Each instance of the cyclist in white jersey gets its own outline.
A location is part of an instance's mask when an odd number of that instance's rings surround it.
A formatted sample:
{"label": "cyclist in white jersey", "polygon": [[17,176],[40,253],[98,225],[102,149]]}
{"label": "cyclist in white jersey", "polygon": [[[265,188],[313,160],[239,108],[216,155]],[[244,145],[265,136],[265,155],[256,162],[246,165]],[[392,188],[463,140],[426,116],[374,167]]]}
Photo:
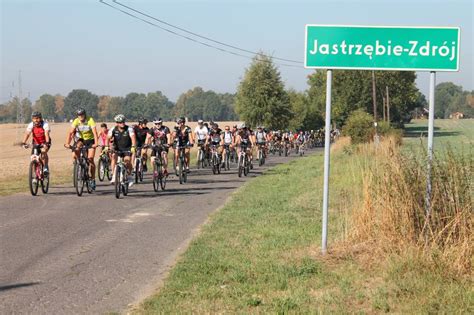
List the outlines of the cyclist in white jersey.
{"label": "cyclist in white jersey", "polygon": [[[198,124],[194,130],[195,138],[197,141],[198,147],[203,146],[204,146],[209,133],[209,131],[207,127],[204,124],[202,119],[200,119],[199,121],[198,119]],[[197,153],[199,159],[199,149]],[[205,153],[206,152],[206,148],[204,148]]]}
{"label": "cyclist in white jersey", "polygon": [[234,136],[231,130],[230,131],[230,126],[226,125],[223,134],[224,147],[223,154],[223,166],[225,166],[225,164],[227,148],[230,149],[227,151],[231,152],[232,148],[233,150],[234,142]]}

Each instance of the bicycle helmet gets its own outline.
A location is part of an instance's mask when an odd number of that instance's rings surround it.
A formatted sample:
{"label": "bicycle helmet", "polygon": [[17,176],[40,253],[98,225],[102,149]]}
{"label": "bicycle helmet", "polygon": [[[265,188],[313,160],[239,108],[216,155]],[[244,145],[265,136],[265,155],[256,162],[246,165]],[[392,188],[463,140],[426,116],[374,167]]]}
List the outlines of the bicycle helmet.
{"label": "bicycle helmet", "polygon": [[201,119],[199,119],[198,122],[198,124],[203,124],[203,120]]}
{"label": "bicycle helmet", "polygon": [[177,121],[178,124],[183,123],[185,123],[185,117],[180,117]]}
{"label": "bicycle helmet", "polygon": [[42,119],[42,114],[40,112],[36,111],[34,112],[33,112],[31,116],[32,118],[37,117],[41,119]]}
{"label": "bicycle helmet", "polygon": [[153,121],[154,124],[162,123],[163,121],[161,117],[159,118],[154,118]]}
{"label": "bicycle helmet", "polygon": [[242,123],[239,127],[239,129],[245,129],[246,127],[245,123]]}
{"label": "bicycle helmet", "polygon": [[141,116],[138,120],[138,123],[141,124],[147,124],[148,122],[148,120],[142,117]]}
{"label": "bicycle helmet", "polygon": [[77,116],[86,115],[86,113],[85,109],[81,108],[79,108],[78,110],[77,108],[76,114]]}
{"label": "bicycle helmet", "polygon": [[114,119],[116,123],[124,123],[126,120],[125,116],[123,114],[119,114],[115,116]]}

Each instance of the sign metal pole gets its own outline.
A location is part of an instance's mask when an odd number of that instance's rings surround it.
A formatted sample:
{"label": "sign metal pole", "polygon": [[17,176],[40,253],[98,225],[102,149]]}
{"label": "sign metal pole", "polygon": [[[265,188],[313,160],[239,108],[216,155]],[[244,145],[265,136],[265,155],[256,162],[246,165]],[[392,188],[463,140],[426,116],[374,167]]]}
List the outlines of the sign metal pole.
{"label": "sign metal pole", "polygon": [[326,255],[327,249],[327,237],[328,215],[329,188],[329,181],[330,159],[330,144],[331,122],[331,99],[332,77],[332,70],[328,69],[327,72],[326,100],[325,131],[325,140],[324,163],[324,176],[323,199],[323,207],[322,230],[322,253]]}
{"label": "sign metal pole", "polygon": [[434,114],[435,92],[436,76],[436,72],[432,71],[430,74],[430,80],[429,103],[429,113],[428,136],[428,152],[427,175],[426,206],[425,213],[426,220],[425,225],[425,241],[428,242],[428,237],[431,209],[432,184],[431,179],[431,174],[433,154],[433,148],[434,126]]}

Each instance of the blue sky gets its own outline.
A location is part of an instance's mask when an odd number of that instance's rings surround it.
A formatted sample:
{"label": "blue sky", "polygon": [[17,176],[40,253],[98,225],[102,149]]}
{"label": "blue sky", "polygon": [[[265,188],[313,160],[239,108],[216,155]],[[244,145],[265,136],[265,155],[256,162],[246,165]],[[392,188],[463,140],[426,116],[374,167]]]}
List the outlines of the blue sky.
{"label": "blue sky", "polygon": [[[1,89],[0,102],[8,101],[12,83],[18,79],[18,70],[22,69],[23,95],[30,93],[32,101],[44,93],[60,93],[64,95],[76,88],[85,88],[97,94],[124,95],[132,91],[141,92],[161,91],[173,101],[183,92],[195,86],[222,92],[234,92],[250,61],[193,43],[160,30],[115,11],[94,0],[45,0],[41,1],[1,0]],[[209,37],[253,51],[261,50],[282,58],[304,60],[304,25],[309,23],[318,24],[400,25],[419,26],[461,26],[461,71],[454,73],[438,73],[437,82],[452,81],[474,91],[473,0],[423,0],[301,1],[280,0],[228,1],[223,0],[193,1],[142,1],[122,0],[122,2],[166,21]],[[280,67],[282,77],[287,86],[301,91],[307,88],[306,77],[313,71],[305,69]],[[428,94],[429,74],[419,72],[417,83],[423,93]],[[19,92],[15,83],[14,96]]]}

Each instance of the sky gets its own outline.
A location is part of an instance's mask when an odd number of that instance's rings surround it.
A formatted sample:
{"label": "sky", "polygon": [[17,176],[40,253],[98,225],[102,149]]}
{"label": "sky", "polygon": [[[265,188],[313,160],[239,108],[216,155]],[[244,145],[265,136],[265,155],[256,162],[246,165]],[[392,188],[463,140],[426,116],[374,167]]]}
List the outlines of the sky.
{"label": "sky", "polygon": [[[196,86],[222,93],[234,93],[251,60],[206,47],[173,35],[125,15],[102,4],[97,0],[1,0],[1,84],[0,103],[8,101],[10,97],[18,94],[18,77],[21,70],[23,96],[29,96],[33,102],[43,93],[67,95],[72,89],[84,88],[99,95],[125,96],[129,92],[143,92],[162,91],[171,101],[176,101],[180,94]],[[474,4],[474,0],[372,0],[344,1],[314,0],[310,1],[292,0],[256,0],[234,1],[218,0],[196,1],[166,0],[144,1],[120,0],[121,2],[162,20],[211,38],[252,51],[262,51],[276,57],[304,61],[305,24],[397,25],[416,26],[461,26],[460,72],[437,72],[437,82],[451,81],[467,90],[474,90]],[[309,69],[279,66],[282,78],[288,88],[304,91],[307,87],[307,76],[315,71]],[[418,72],[417,86],[427,96],[429,85],[429,72]]]}

